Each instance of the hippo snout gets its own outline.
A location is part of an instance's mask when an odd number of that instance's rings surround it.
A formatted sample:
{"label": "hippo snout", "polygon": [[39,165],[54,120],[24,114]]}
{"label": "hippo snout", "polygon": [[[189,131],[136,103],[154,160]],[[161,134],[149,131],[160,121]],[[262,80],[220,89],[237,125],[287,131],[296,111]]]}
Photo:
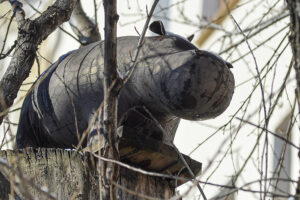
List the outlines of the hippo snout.
{"label": "hippo snout", "polygon": [[167,108],[175,115],[181,118],[191,120],[202,120],[216,117],[223,112],[229,106],[234,90],[234,78],[230,69],[232,65],[224,60],[216,54],[206,51],[200,50],[196,50],[189,58],[185,58],[186,62],[183,62],[179,67],[168,74],[166,81],[162,81],[161,86]]}

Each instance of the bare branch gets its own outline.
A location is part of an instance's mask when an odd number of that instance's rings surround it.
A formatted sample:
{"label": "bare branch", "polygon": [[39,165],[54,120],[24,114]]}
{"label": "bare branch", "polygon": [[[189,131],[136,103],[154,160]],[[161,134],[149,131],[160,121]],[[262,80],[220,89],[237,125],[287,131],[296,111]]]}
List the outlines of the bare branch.
{"label": "bare branch", "polygon": [[[109,91],[109,87],[118,79],[117,66],[117,22],[119,17],[117,14],[117,0],[103,0],[105,15],[105,25],[104,58],[104,77],[103,81],[104,97],[103,124],[103,133],[107,143],[106,144],[104,152],[104,156],[112,159],[119,160],[119,157],[117,143],[117,116],[118,94],[116,90]],[[116,199],[116,187],[112,185],[112,182],[117,182],[119,171],[119,167],[114,164],[107,164],[105,163],[103,167],[103,173],[104,179],[106,183],[109,187],[109,192],[108,192],[110,199]]]}
{"label": "bare branch", "polygon": [[[57,0],[57,1],[44,12],[43,12],[41,16],[36,19],[32,21],[28,19],[25,20],[25,14],[19,4],[15,1],[11,4],[15,8],[16,18],[18,24],[19,30],[17,42],[17,46],[12,59],[7,70],[4,75],[0,83],[1,92],[0,95],[1,100],[0,111],[1,112],[7,111],[12,104],[22,83],[28,76],[36,55],[36,51],[40,43],[45,39],[61,24],[69,19],[74,6],[76,2],[75,0]],[[2,123],[3,115],[0,119],[0,123]]]}
{"label": "bare branch", "polygon": [[266,130],[265,127],[262,127],[246,120],[244,120],[238,117],[235,118],[243,122],[258,128],[263,130],[271,134],[275,137],[280,139],[290,145],[298,150],[300,150],[300,147],[295,144],[286,138],[282,136],[278,133],[273,132],[269,130]]}
{"label": "bare branch", "polygon": [[130,60],[132,60],[132,62],[128,71],[126,75],[125,73],[125,77],[123,81],[124,84],[129,80],[132,74],[133,73],[136,66],[137,61],[141,48],[143,44],[144,38],[149,25],[149,24],[159,0],[155,0],[153,4],[149,13],[147,11],[147,19],[145,23],[144,27],[139,39],[136,51],[135,50],[134,58]]}
{"label": "bare branch", "polygon": [[[297,86],[296,91],[295,89],[298,104],[298,108],[300,109],[299,105],[300,105],[300,58],[300,9],[300,0],[286,0],[288,9],[289,9],[291,22],[290,27],[291,31],[290,40],[295,61],[295,65],[294,66],[296,74],[296,78]],[[299,195],[300,193],[300,180],[299,178],[296,194]],[[298,154],[299,158],[300,160],[300,154]]]}
{"label": "bare branch", "polygon": [[[287,5],[290,12],[291,25],[290,23],[291,33],[290,40],[294,57],[295,59],[295,63],[294,67],[296,72],[297,90],[298,95],[300,92],[300,46],[300,19],[299,21],[300,14],[299,10],[300,6],[300,1],[298,0],[287,0]],[[300,104],[300,99],[298,99],[298,104]]]}
{"label": "bare branch", "polygon": [[94,24],[91,19],[90,20],[84,11],[81,5],[81,1],[78,1],[78,2],[73,12],[69,22],[73,31],[77,36],[82,44],[85,45],[101,40],[101,37],[98,29],[97,22],[96,20]]}

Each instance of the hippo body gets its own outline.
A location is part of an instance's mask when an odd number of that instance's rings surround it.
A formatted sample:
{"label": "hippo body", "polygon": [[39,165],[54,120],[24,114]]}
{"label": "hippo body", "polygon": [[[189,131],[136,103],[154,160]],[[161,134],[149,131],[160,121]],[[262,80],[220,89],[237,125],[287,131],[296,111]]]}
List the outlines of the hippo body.
{"label": "hippo body", "polygon": [[[144,119],[150,119],[141,109],[144,105],[161,124],[173,140],[180,119],[201,120],[215,117],[222,113],[228,106],[233,95],[234,79],[230,69],[231,65],[212,53],[199,50],[189,42],[177,36],[159,36],[157,37],[146,37],[139,56],[136,69],[128,82],[121,90],[119,95],[118,116],[119,125],[124,125],[144,134],[152,135],[156,139],[164,140],[164,137],[158,128]],[[17,148],[32,147],[45,147],[70,148],[78,144],[78,138],[86,129],[103,98],[104,41],[100,41],[78,49],[62,57],[40,76],[25,99],[22,108],[17,135]],[[120,74],[124,74],[128,71],[139,37],[118,37],[117,44],[117,61]]]}

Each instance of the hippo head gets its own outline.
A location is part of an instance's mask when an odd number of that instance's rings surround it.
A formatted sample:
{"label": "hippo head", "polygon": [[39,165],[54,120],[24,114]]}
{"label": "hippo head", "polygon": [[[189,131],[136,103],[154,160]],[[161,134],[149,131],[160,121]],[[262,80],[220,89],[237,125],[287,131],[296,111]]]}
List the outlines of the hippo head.
{"label": "hippo head", "polygon": [[202,120],[216,117],[224,111],[229,105],[234,92],[234,88],[235,84],[233,75],[230,69],[232,65],[213,53],[206,51],[193,49],[193,50],[184,51],[173,55],[172,56],[171,60],[176,60],[176,65],[168,74],[167,72],[161,82],[161,95],[164,103],[169,111],[178,117],[190,120]]}

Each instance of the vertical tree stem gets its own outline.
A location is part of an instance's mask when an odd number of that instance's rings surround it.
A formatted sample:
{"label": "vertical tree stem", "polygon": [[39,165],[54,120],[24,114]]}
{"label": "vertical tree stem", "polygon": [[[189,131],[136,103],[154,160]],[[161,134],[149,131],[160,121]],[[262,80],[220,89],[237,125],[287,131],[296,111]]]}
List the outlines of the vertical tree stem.
{"label": "vertical tree stem", "polygon": [[[105,15],[105,32],[104,39],[105,37],[104,58],[104,98],[103,127],[104,135],[106,139],[106,144],[105,151],[104,155],[110,158],[115,160],[119,160],[117,145],[117,114],[118,94],[118,90],[113,88],[109,91],[110,86],[114,84],[118,79],[117,68],[117,54],[116,50],[117,44],[117,23],[118,19],[117,10],[117,4],[116,0],[103,0]],[[116,188],[112,184],[112,182],[117,182],[118,174],[118,166],[110,163],[106,164],[105,162],[104,171],[104,176],[106,176],[106,181],[108,181],[109,188],[109,192],[107,192],[111,199],[116,199]]]}
{"label": "vertical tree stem", "polygon": [[[294,67],[296,74],[297,87],[296,90],[296,96],[298,104],[299,109],[300,109],[299,105],[300,105],[300,58],[300,0],[286,0],[287,2],[287,6],[289,10],[290,14],[290,21],[291,19],[290,28],[291,30],[290,41],[295,62]],[[299,177],[298,184],[296,194],[296,195],[300,195],[300,179]],[[299,160],[300,158],[300,151],[299,153]],[[296,197],[296,199],[300,199],[299,197]]]}

